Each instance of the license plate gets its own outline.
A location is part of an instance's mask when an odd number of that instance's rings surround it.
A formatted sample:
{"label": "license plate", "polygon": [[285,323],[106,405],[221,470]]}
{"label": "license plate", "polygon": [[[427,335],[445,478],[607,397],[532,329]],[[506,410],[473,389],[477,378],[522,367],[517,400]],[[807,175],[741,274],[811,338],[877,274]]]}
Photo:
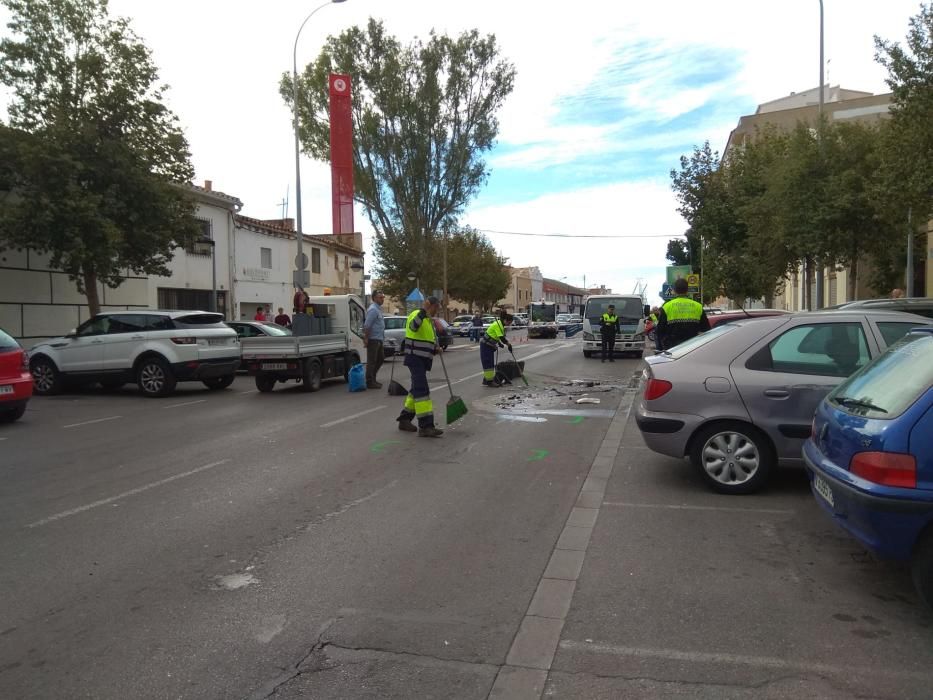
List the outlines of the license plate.
{"label": "license plate", "polygon": [[212,346],[220,346],[228,344],[228,338],[218,338],[216,339],[212,338],[208,340],[208,344]]}
{"label": "license plate", "polygon": [[832,491],[828,484],[818,475],[814,475],[813,483],[814,489],[829,505],[834,507],[834,499]]}
{"label": "license plate", "polygon": [[13,386],[7,385],[0,385],[0,395],[7,394],[13,394],[14,390]]}
{"label": "license plate", "polygon": [[282,362],[280,363],[262,363],[261,368],[264,370],[287,370],[287,363]]}

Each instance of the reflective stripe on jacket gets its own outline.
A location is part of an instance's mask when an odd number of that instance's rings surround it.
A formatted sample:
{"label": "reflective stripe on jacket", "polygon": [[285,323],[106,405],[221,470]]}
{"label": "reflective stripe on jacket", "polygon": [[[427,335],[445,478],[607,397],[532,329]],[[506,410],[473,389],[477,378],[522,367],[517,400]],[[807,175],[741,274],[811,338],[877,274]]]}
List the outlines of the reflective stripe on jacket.
{"label": "reflective stripe on jacket", "polygon": [[418,314],[423,310],[419,309],[408,315],[405,328],[405,353],[429,359],[433,358],[437,344],[436,336],[433,321],[426,316],[423,320]]}

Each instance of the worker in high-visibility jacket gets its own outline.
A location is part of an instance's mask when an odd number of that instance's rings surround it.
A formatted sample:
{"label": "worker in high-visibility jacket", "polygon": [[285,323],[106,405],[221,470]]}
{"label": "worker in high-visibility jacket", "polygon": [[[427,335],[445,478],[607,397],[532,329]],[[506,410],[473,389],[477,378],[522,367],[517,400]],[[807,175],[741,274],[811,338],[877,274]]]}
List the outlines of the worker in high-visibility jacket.
{"label": "worker in high-visibility jacket", "polygon": [[668,350],[702,332],[710,329],[710,325],[702,305],[687,296],[688,288],[687,280],[679,277],[675,282],[673,287],[675,294],[673,298],[663,304],[660,310],[656,332],[658,345],[661,350]]}
{"label": "worker in high-visibility jacket", "polygon": [[497,387],[502,385],[502,381],[496,374],[496,353],[498,348],[507,347],[512,353],[512,346],[506,338],[506,326],[511,323],[512,318],[507,312],[502,311],[499,317],[486,329],[480,345],[480,355],[483,372],[482,386]]}
{"label": "worker in high-visibility jacket", "polygon": [[614,362],[614,348],[616,337],[619,331],[619,318],[616,314],[614,305],[609,305],[606,312],[602,314],[600,319],[601,323],[600,329],[601,333],[601,361],[605,362],[608,354],[609,362]]}
{"label": "worker in high-visibility jacket", "polygon": [[[422,308],[410,313],[407,318],[405,328],[405,338],[403,346],[404,363],[411,373],[411,387],[406,397],[402,411],[397,419],[399,431],[417,432],[420,437],[440,437],[444,432],[435,426],[433,408],[427,376],[433,365],[433,358],[440,350],[437,340],[433,319],[439,311],[439,300],[432,296],[426,299]],[[418,421],[417,428],[412,422],[416,417]]]}

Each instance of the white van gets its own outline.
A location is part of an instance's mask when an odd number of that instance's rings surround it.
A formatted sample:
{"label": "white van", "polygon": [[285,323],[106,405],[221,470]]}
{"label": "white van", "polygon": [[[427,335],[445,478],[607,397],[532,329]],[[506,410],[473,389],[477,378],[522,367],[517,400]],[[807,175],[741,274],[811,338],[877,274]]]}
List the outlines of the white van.
{"label": "white van", "polygon": [[602,314],[607,311],[609,305],[613,305],[619,320],[620,333],[616,338],[614,349],[616,354],[631,354],[639,357],[643,355],[645,344],[645,307],[641,296],[633,294],[631,295],[593,295],[588,297],[584,305],[583,318],[583,355],[588,358],[601,353],[602,344],[600,331]]}

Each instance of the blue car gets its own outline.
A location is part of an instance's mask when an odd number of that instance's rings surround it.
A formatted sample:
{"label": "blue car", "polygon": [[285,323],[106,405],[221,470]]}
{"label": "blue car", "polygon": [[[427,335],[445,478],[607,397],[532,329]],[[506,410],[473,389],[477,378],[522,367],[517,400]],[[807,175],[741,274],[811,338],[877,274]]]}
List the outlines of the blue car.
{"label": "blue car", "polygon": [[837,524],[880,557],[909,563],[917,591],[926,604],[933,608],[933,327],[912,330],[883,354],[844,381],[822,401],[816,413],[810,438],[804,444],[803,455],[815,499]]}

